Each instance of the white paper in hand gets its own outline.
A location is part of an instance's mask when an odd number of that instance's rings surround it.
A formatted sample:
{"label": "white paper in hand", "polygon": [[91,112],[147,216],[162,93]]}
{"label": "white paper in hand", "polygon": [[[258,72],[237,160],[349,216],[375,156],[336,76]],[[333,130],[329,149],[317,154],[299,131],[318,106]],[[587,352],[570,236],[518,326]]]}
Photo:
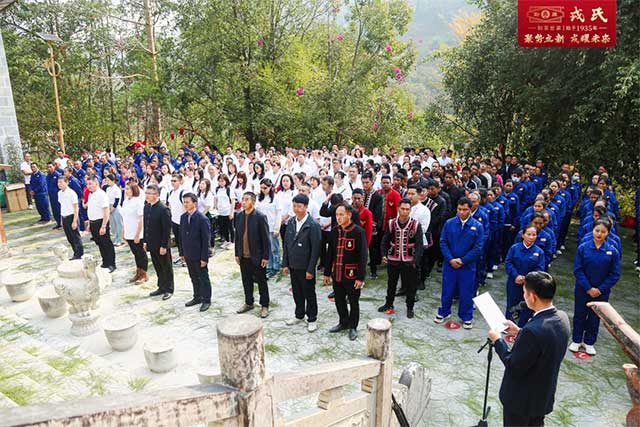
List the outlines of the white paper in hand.
{"label": "white paper in hand", "polygon": [[472,299],[491,329],[501,332],[508,328],[504,324],[507,320],[502,311],[488,292],[486,292]]}

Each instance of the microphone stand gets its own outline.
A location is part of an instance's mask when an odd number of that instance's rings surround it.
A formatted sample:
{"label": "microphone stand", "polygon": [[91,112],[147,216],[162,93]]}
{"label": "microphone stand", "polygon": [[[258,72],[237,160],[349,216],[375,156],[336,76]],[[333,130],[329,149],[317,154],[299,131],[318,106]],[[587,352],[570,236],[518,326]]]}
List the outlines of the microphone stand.
{"label": "microphone stand", "polygon": [[487,363],[486,378],[484,396],[483,410],[482,417],[474,427],[487,427],[488,423],[487,421],[491,408],[492,407],[487,407],[488,391],[489,386],[490,370],[493,354],[493,350],[494,346],[492,342],[487,338],[486,342],[480,347],[477,353],[481,353],[484,348],[488,345],[489,346],[487,356]]}

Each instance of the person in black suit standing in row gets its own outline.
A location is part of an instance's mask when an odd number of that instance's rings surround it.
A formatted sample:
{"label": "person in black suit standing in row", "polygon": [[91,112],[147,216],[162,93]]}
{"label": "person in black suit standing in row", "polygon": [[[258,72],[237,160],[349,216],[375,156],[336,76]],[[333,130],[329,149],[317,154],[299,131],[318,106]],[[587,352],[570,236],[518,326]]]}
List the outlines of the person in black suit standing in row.
{"label": "person in black suit standing in row", "polygon": [[245,297],[245,303],[235,312],[239,314],[244,313],[254,308],[254,299],[253,295],[254,281],[258,283],[261,309],[260,318],[266,318],[269,314],[269,294],[266,273],[271,246],[268,223],[266,216],[255,209],[256,195],[252,192],[245,192],[242,198],[242,211],[238,212],[234,220],[235,228],[235,259],[240,268]]}
{"label": "person in black suit standing in row", "polygon": [[173,295],[174,289],[174,279],[171,254],[169,244],[171,229],[171,218],[169,208],[159,200],[160,190],[156,184],[150,184],[145,191],[145,195],[146,203],[144,207],[143,221],[144,227],[144,249],[150,253],[153,265],[157,275],[157,281],[158,289],[150,293],[149,296],[157,296],[162,295],[162,300],[167,300]]}
{"label": "person in black suit standing in row", "polygon": [[209,309],[211,302],[211,285],[208,270],[208,266],[210,242],[210,220],[198,211],[198,197],[192,193],[183,194],[182,200],[185,211],[180,218],[179,230],[180,238],[179,242],[181,255],[180,260],[186,264],[193,288],[193,298],[184,305],[189,307],[201,304],[200,311],[203,312]]}
{"label": "person in black suit standing in row", "polygon": [[373,187],[374,181],[371,172],[365,172],[361,178],[364,194],[364,207],[371,211],[373,219],[372,235],[369,247],[369,251],[371,278],[376,280],[377,276],[377,267],[381,262],[381,254],[380,247],[383,235],[384,216],[383,205],[383,198]]}
{"label": "person in black suit standing in row", "polygon": [[490,330],[488,334],[489,338],[494,344],[496,352],[506,367],[499,394],[503,407],[504,426],[544,426],[544,416],[553,411],[554,398],[557,386],[559,369],[566,352],[571,334],[569,320],[566,313],[553,307],[553,299],[556,289],[555,279],[547,272],[537,271],[528,273],[525,277],[524,287],[524,298],[528,307],[535,312],[529,322],[521,329],[511,321],[504,324],[508,326],[507,333],[516,335],[516,340],[511,351],[498,331]]}

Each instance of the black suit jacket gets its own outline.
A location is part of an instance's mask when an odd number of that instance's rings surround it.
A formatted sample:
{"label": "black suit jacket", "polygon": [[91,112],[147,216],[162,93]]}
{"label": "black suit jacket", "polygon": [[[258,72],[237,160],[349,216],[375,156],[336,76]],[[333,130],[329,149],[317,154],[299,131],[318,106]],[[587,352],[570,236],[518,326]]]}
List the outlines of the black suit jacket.
{"label": "black suit jacket", "polygon": [[209,257],[210,235],[210,220],[197,210],[191,215],[191,219],[189,221],[189,214],[185,212],[181,215],[180,222],[180,237],[181,252],[187,260],[196,260],[208,262]]}
{"label": "black suit jacket", "polygon": [[[254,209],[252,213],[248,216],[248,234],[250,253],[250,258],[255,266],[260,266],[262,259],[268,260],[270,252],[270,243],[268,222],[266,216],[260,212]],[[245,231],[245,213],[243,209],[235,215],[234,223],[236,232],[235,237],[235,256],[243,258],[243,239]]]}
{"label": "black suit jacket", "polygon": [[171,218],[169,208],[159,201],[153,205],[145,202],[144,211],[144,240],[147,246],[147,250],[152,251],[158,251],[161,247],[169,249],[169,241],[171,230]]}
{"label": "black suit jacket", "polygon": [[500,391],[500,399],[506,411],[529,416],[544,416],[552,411],[560,366],[566,352],[571,332],[567,314],[554,308],[535,315],[519,332],[510,352],[503,338],[495,341],[495,350],[506,367]]}
{"label": "black suit jacket", "polygon": [[369,206],[368,208],[372,213],[373,221],[375,226],[374,231],[382,235],[384,220],[383,199],[381,195],[376,191],[372,190],[372,194],[370,196]]}
{"label": "black suit jacket", "polygon": [[316,221],[309,215],[299,230],[296,234],[296,217],[294,216],[289,219],[287,224],[284,238],[282,266],[290,268],[303,270],[315,276],[316,268],[321,249],[321,234],[320,227]]}

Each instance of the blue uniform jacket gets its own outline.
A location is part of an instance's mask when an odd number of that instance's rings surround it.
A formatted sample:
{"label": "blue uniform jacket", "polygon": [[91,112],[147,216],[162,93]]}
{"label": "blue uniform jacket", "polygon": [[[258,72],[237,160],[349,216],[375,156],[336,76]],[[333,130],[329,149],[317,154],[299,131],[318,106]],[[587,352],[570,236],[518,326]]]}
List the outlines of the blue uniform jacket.
{"label": "blue uniform jacket", "polygon": [[469,217],[464,225],[458,216],[457,216],[446,221],[441,233],[440,242],[440,247],[444,258],[444,262],[448,264],[449,261],[456,258],[460,258],[464,265],[460,268],[467,269],[474,269],[477,262],[480,258],[483,248],[483,228],[481,224],[473,218]]}
{"label": "blue uniform jacket", "polygon": [[46,174],[46,181],[47,189],[49,196],[57,200],[57,196],[59,189],[57,183],[58,177],[61,176],[60,172],[57,170],[52,171],[54,172]]}
{"label": "blue uniform jacket", "polygon": [[[611,244],[617,249],[620,254],[622,253],[621,242],[620,237],[613,233],[609,233],[606,239],[607,242]],[[579,243],[578,246],[584,243],[586,243],[590,241],[593,241],[593,235],[592,231],[589,231],[582,239]]]}
{"label": "blue uniform jacket", "polygon": [[31,175],[31,190],[37,195],[48,195],[48,189],[46,176],[44,174],[40,169],[37,172]]}
{"label": "blue uniform jacket", "polygon": [[576,288],[585,292],[594,287],[598,288],[602,294],[607,295],[620,277],[620,254],[613,245],[605,241],[598,250],[595,245],[594,240],[581,244],[578,248],[574,262],[573,272],[576,279]]}
{"label": "blue uniform jacket", "polygon": [[522,241],[521,243],[514,244],[509,250],[505,262],[505,269],[508,275],[508,281],[507,285],[511,284],[515,284],[515,278],[519,275],[526,276],[527,273],[534,271],[545,271],[545,257],[544,252],[541,248],[534,244],[527,249]]}
{"label": "blue uniform jacket", "polygon": [[[535,244],[537,246],[543,250],[545,257],[545,263],[547,267],[551,262],[553,258],[553,243],[555,238],[549,233],[543,229],[537,231],[537,238]],[[521,228],[518,232],[514,241],[514,244],[522,242],[521,236],[523,232]]]}
{"label": "blue uniform jacket", "polygon": [[509,193],[502,193],[501,196],[506,202],[502,205],[505,207],[505,225],[510,225],[517,226],[520,222],[520,204],[517,195],[513,192]]}
{"label": "blue uniform jacket", "polygon": [[490,236],[490,221],[489,216],[485,209],[481,206],[478,206],[477,210],[471,216],[477,221],[478,221],[482,228],[483,234],[483,246],[489,240]]}

